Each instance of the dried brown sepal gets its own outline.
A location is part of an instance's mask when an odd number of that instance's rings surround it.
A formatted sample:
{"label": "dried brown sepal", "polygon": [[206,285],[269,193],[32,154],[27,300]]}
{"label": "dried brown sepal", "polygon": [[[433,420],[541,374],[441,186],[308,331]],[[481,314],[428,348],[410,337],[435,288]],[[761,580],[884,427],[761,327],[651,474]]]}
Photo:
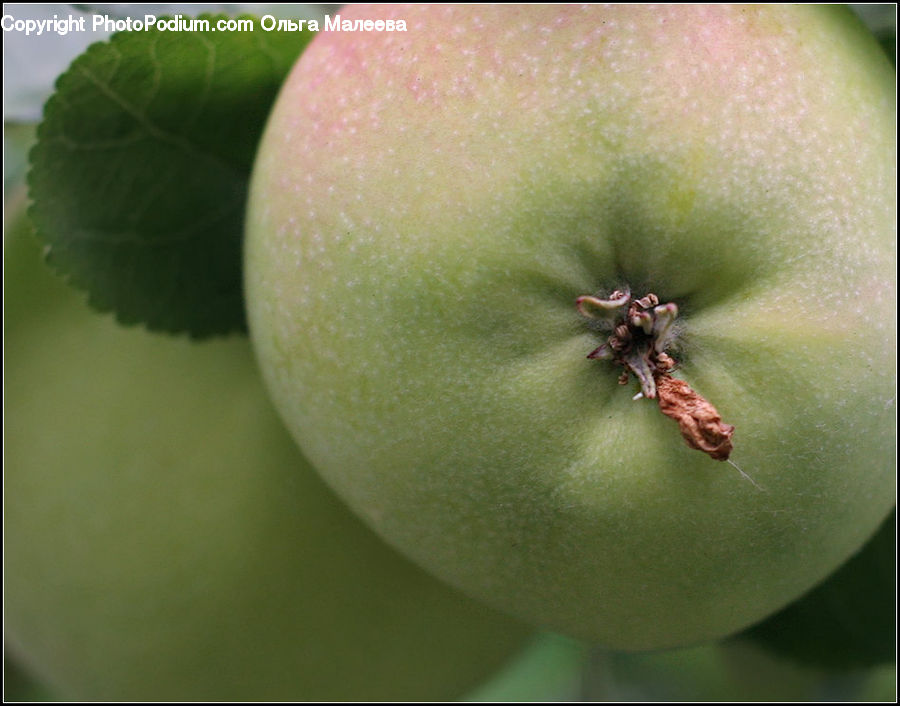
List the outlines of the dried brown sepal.
{"label": "dried brown sepal", "polygon": [[732,450],[732,438],[734,426],[723,423],[721,417],[713,405],[695,391],[683,380],[676,379],[665,372],[656,376],[656,384],[659,407],[662,413],[678,422],[682,436],[690,447],[704,452],[716,460],[726,461]]}
{"label": "dried brown sepal", "polygon": [[626,385],[633,374],[641,386],[641,392],[635,398],[657,399],[662,413],[678,422],[682,435],[690,447],[705,452],[714,459],[727,461],[732,450],[733,426],[723,423],[717,409],[685,383],[670,376],[676,363],[667,352],[677,336],[676,318],[679,308],[673,303],[660,305],[658,296],[652,292],[636,300],[628,288],[612,292],[607,298],[591,295],[580,296],[575,303],[581,315],[593,320],[598,329],[608,334],[606,341],[589,354],[587,358],[607,360],[624,368],[618,384]]}
{"label": "dried brown sepal", "polygon": [[583,316],[592,320],[599,329],[609,333],[606,342],[588,354],[587,358],[609,360],[624,367],[625,371],[620,378],[620,384],[626,384],[630,375],[634,375],[640,383],[643,396],[649,399],[656,398],[655,376],[662,372],[667,372],[674,366],[674,362],[665,352],[675,338],[674,321],[679,310],[673,302],[660,306],[657,294],[649,293],[638,299],[633,299],[628,288],[612,292],[606,299],[591,294],[576,298],[576,307]]}

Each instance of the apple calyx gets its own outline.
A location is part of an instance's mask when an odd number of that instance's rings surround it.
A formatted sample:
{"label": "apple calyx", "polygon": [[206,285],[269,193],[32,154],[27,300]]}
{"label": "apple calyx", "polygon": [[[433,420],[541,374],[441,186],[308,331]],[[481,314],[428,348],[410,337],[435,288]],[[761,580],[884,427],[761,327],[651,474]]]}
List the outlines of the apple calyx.
{"label": "apple calyx", "polygon": [[577,298],[576,307],[581,314],[595,323],[598,329],[608,333],[607,341],[588,354],[589,359],[609,360],[626,368],[619,379],[619,384],[626,384],[632,373],[640,383],[641,393],[635,398],[657,399],[662,413],[678,422],[682,436],[690,447],[707,453],[712,459],[726,461],[732,450],[733,426],[723,423],[715,407],[683,381],[672,377],[671,372],[676,363],[666,352],[678,335],[674,323],[678,313],[677,304],[671,303],[660,305],[657,295],[649,293],[638,299],[631,297],[630,289],[614,290],[607,298],[585,295]]}

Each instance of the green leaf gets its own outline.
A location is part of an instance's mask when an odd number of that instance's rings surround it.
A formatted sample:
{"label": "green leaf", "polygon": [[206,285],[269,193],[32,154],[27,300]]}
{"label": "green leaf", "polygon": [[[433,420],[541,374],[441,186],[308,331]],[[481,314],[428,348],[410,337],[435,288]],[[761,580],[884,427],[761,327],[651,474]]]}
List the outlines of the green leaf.
{"label": "green leaf", "polygon": [[461,701],[466,702],[551,702],[576,700],[579,695],[583,673],[588,657],[587,645],[564,636],[552,633],[541,633],[534,638],[531,644],[504,668]]}
{"label": "green leaf", "polygon": [[892,514],[863,549],[827,580],[798,601],[742,634],[772,651],[802,664],[834,670],[849,670],[895,662],[896,656],[896,571],[895,513]]}
{"label": "green leaf", "polygon": [[[48,246],[48,262],[75,286],[88,291],[90,304],[102,311],[113,311],[122,324],[142,323],[152,330],[189,333],[196,338],[246,329],[242,291],[242,227],[249,175],[268,112],[290,67],[313,35],[309,32],[266,31],[253,19],[253,31],[138,31],[115,34],[108,42],[91,45],[57,81],[55,93],[46,104],[37,143],[31,153],[30,193],[33,203],[30,214],[39,235]],[[225,16],[200,15],[212,26]]]}

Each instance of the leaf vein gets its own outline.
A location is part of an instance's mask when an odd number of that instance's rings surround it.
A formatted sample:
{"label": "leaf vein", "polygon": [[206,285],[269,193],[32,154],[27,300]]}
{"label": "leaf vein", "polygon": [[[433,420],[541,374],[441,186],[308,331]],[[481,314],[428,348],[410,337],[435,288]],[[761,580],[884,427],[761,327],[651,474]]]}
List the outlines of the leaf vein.
{"label": "leaf vein", "polygon": [[80,67],[81,73],[92,83],[108,98],[116,104],[153,138],[159,141],[179,148],[191,155],[209,161],[227,172],[242,178],[240,171],[232,165],[224,161],[217,155],[200,150],[191,142],[182,136],[171,133],[156,125],[119,94],[84,67]]}

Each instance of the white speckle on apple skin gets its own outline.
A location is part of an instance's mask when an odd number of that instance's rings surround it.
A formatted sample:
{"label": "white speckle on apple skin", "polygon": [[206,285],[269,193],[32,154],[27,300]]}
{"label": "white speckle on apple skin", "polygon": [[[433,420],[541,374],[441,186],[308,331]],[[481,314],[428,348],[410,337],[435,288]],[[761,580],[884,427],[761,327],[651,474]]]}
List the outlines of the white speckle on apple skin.
{"label": "white speckle on apple skin", "polygon": [[[328,482],[386,538],[440,576],[501,607],[552,627],[624,648],[662,647],[716,638],[763,617],[809,588],[854,551],[885,515],[893,501],[893,419],[882,410],[893,388],[896,188],[893,77],[883,56],[833,8],[688,6],[350,7],[341,16],[406,19],[407,33],[322,33],[293,71],[269,124],[255,170],[248,221],[247,286],[251,331],[270,390],[291,431]],[[770,492],[760,493],[733,472],[687,448],[657,410],[583,357],[600,342],[579,324],[574,297],[627,283],[679,304],[686,317],[681,374],[736,427],[734,460]]]}

